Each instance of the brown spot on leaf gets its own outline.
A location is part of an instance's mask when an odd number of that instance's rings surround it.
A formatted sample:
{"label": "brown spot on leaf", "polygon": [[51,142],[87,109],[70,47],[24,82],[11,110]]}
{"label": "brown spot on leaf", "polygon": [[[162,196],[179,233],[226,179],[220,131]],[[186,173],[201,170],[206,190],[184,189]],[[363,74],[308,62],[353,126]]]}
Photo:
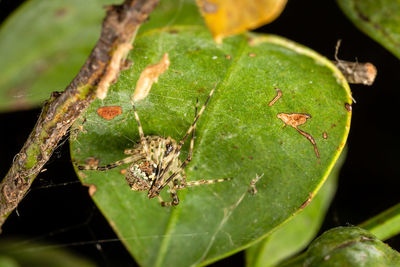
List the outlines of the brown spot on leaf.
{"label": "brown spot on leaf", "polygon": [[351,112],[352,110],[352,106],[350,104],[346,103],[345,102],[345,107],[348,112]]}
{"label": "brown spot on leaf", "polygon": [[97,109],[97,112],[99,116],[107,120],[110,120],[121,114],[122,114],[122,108],[119,106],[110,106],[108,107],[102,107]]}
{"label": "brown spot on leaf", "polygon": [[120,70],[122,71],[125,70],[129,69],[132,65],[132,61],[128,59],[126,59],[122,62]]}
{"label": "brown spot on leaf", "polygon": [[158,77],[165,72],[168,68],[170,64],[170,59],[169,61],[168,53],[165,53],[162,59],[157,63],[152,65],[148,65],[142,72],[136,84],[136,86],[132,99],[132,101],[138,101],[144,99],[149,93],[151,89],[152,85],[158,81]]}
{"label": "brown spot on leaf", "polygon": [[309,195],[305,202],[303,202],[303,203],[300,207],[300,209],[303,209],[310,204],[311,201],[313,196],[312,193],[309,193]]}
{"label": "brown spot on leaf", "polygon": [[328,136],[327,132],[323,132],[323,135],[322,135],[325,140],[326,138],[327,140]]}
{"label": "brown spot on leaf", "polygon": [[99,159],[98,159],[94,157],[89,157],[85,162],[88,166],[93,167],[97,167],[99,162]]}
{"label": "brown spot on leaf", "polygon": [[210,2],[206,0],[198,0],[197,2],[200,7],[202,11],[203,12],[208,14],[212,14],[217,12],[218,10],[218,5],[215,3]]}
{"label": "brown spot on leaf", "polygon": [[314,139],[310,134],[303,131],[298,128],[298,126],[303,125],[307,120],[311,118],[311,115],[303,113],[280,113],[276,116],[280,119],[286,124],[284,125],[288,125],[296,129],[299,133],[305,137],[313,144],[315,153],[317,158],[319,158],[320,157],[318,149],[316,143]]}
{"label": "brown spot on leaf", "polygon": [[93,184],[83,184],[83,185],[88,187],[88,191],[90,196],[92,197],[96,192],[97,191],[97,187]]}
{"label": "brown spot on leaf", "polygon": [[178,30],[176,29],[172,29],[168,31],[170,34],[177,34],[178,32]]}
{"label": "brown spot on leaf", "polygon": [[249,53],[248,56],[251,57],[256,57],[256,54],[254,53]]}
{"label": "brown spot on leaf", "polygon": [[68,9],[64,7],[62,8],[58,8],[60,9],[56,10],[55,15],[56,17],[60,18],[64,16],[68,13]]}
{"label": "brown spot on leaf", "polygon": [[231,59],[231,55],[225,55],[225,58],[229,60]]}

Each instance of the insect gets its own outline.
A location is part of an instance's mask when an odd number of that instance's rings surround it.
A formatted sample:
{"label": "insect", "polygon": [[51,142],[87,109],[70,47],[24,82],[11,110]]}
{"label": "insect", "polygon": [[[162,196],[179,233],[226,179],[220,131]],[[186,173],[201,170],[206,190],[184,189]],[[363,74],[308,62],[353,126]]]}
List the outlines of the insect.
{"label": "insect", "polygon": [[[131,163],[126,172],[125,177],[131,189],[135,191],[148,191],[147,197],[150,198],[158,197],[162,206],[175,206],[179,204],[179,199],[176,191],[187,187],[222,182],[231,179],[227,178],[208,180],[186,181],[186,176],[184,170],[187,164],[191,161],[193,152],[195,136],[195,131],[198,120],[203,113],[210,99],[214,92],[216,86],[214,86],[205,102],[197,114],[198,100],[196,102],[194,119],[183,138],[178,142],[171,137],[149,136],[144,135],[140,120],[133,101],[132,105],[140,137],[140,142],[136,143],[134,147],[130,149],[125,149],[124,153],[130,156],[123,159],[104,166],[82,165],[78,166],[78,170],[89,170],[106,171],[117,167],[121,165]],[[189,152],[187,158],[182,163],[179,157],[182,147],[191,133],[191,138]],[[168,185],[172,201],[165,202],[159,194]]]}

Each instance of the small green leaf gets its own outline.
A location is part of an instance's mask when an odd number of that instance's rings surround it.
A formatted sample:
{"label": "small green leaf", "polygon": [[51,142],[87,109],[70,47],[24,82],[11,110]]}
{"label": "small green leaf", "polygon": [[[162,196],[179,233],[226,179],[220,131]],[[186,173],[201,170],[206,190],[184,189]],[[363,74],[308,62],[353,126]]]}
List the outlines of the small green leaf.
{"label": "small green leaf", "polygon": [[[185,170],[188,181],[231,177],[232,181],[189,188],[178,192],[181,202],[177,207],[169,208],[161,207],[157,199],[148,200],[146,192],[131,191],[121,171],[127,165],[108,171],[79,171],[78,174],[83,183],[91,185],[94,200],[129,251],[142,266],[183,266],[207,264],[242,249],[263,238],[298,211],[306,200],[320,188],[342,150],[348,133],[351,114],[345,107],[345,103],[351,103],[349,87],[340,73],[329,61],[310,50],[280,37],[250,34],[227,38],[223,44],[216,46],[206,28],[197,26],[165,27],[138,35],[129,58],[133,63],[132,68],[121,73],[118,82],[111,87],[107,99],[93,103],[82,120],[73,127],[71,137],[72,160],[81,164],[93,156],[103,165],[125,158],[124,149],[131,148],[139,139],[138,130],[130,102],[137,80],[146,66],[157,62],[168,52],[171,64],[152,87],[149,96],[136,104],[145,135],[170,136],[179,142],[193,121],[196,97],[202,105],[216,83],[216,90],[198,123],[192,161]],[[320,154],[317,159],[312,143],[292,127],[284,125],[276,114],[283,113],[306,113],[312,116],[300,129],[314,137]],[[122,114],[108,121],[96,113],[97,109],[106,106],[122,107]],[[253,178],[265,174],[256,185],[258,193],[254,195],[247,192]],[[273,106],[267,106],[276,95],[275,87],[281,88],[283,95]],[[181,154],[181,161],[187,157],[188,141]],[[169,198],[165,191],[162,197]]]}
{"label": "small green leaf", "polygon": [[[304,263],[300,266],[309,267],[343,267],[341,266],[356,267],[362,266],[369,267],[379,267],[400,266],[400,256],[398,252],[392,249],[369,232],[359,227],[337,227],[326,232],[311,243],[304,257],[301,258]],[[299,266],[292,263],[283,266]]]}
{"label": "small green leaf", "polygon": [[328,178],[316,196],[312,199],[311,203],[292,219],[277,230],[265,239],[246,250],[246,260],[247,266],[261,267],[274,266],[282,260],[295,254],[305,248],[317,233],[323,221],[326,212],[333,197],[336,190],[339,172],[344,160],[345,155],[342,154]]}
{"label": "small green leaf", "polygon": [[378,0],[337,0],[339,5],[345,13],[356,26],[395,55],[400,59],[400,1],[396,0]]}

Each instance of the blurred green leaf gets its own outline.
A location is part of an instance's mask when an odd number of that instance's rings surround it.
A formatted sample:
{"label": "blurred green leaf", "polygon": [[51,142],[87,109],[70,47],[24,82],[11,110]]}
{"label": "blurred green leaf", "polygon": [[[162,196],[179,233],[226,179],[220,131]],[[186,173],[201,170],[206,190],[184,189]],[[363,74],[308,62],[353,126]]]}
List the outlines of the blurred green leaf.
{"label": "blurred green leaf", "polygon": [[[193,159],[186,171],[188,180],[209,179],[231,177],[232,181],[190,188],[178,192],[181,202],[177,207],[169,208],[161,207],[157,199],[148,200],[144,192],[132,192],[120,172],[125,166],[104,172],[96,171],[77,172],[82,182],[97,190],[92,197],[127,248],[142,266],[176,266],[203,265],[232,254],[251,245],[273,231],[300,209],[305,201],[320,188],[343,148],[348,132],[351,114],[345,107],[345,103],[351,103],[348,86],[341,74],[327,59],[304,47],[277,36],[249,34],[228,38],[220,45],[216,45],[206,28],[198,26],[166,27],[139,34],[129,58],[134,64],[130,69],[122,72],[117,83],[111,87],[108,97],[103,101],[95,101],[84,116],[72,129],[71,146],[73,161],[81,163],[94,156],[103,165],[125,158],[124,149],[132,147],[139,138],[130,100],[140,74],[146,66],[158,62],[165,52],[169,54],[171,65],[153,86],[148,97],[136,105],[146,135],[170,136],[179,141],[193,121],[196,98],[203,104],[213,85],[217,84],[216,90],[198,124]],[[312,144],[292,127],[283,127],[283,123],[276,115],[282,113],[309,113],[313,117],[299,128],[313,136],[316,142],[321,158],[317,158]],[[96,109],[106,106],[120,106],[124,112],[110,121],[98,116]],[[254,195],[247,193],[251,180],[265,174],[256,185],[258,193]],[[268,103],[276,96],[275,86],[283,91],[282,98],[269,108]],[[182,161],[187,155],[188,148],[186,143],[181,156]],[[165,191],[164,198],[169,198]]]}
{"label": "blurred green leaf", "polygon": [[343,11],[357,27],[383,46],[400,59],[400,1],[396,0],[337,0],[339,5]]}
{"label": "blurred green leaf", "polygon": [[0,243],[0,266],[5,267],[9,267],[28,266],[33,267],[37,266],[56,267],[68,267],[72,266],[77,267],[90,267],[95,266],[95,264],[83,258],[73,254],[65,250],[58,249],[54,246],[47,244],[32,242],[28,242],[16,240],[2,240]]}
{"label": "blurred green leaf", "polygon": [[336,190],[339,173],[341,167],[344,161],[345,155],[342,154],[328,178],[316,196],[312,199],[311,203],[307,206],[288,222],[282,226],[264,240],[254,245],[246,250],[246,262],[248,267],[253,266],[265,267],[270,266],[274,266],[284,259],[295,254],[305,248],[318,232]]}

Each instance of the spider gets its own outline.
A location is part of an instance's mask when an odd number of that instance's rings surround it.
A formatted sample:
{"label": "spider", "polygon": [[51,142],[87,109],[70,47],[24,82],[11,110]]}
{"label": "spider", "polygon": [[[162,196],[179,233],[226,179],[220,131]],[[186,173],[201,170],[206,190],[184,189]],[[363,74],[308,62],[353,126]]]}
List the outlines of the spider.
{"label": "spider", "polygon": [[[112,169],[121,165],[131,163],[126,172],[125,177],[131,189],[135,191],[148,191],[147,197],[151,199],[157,196],[162,206],[175,206],[179,204],[179,199],[176,191],[188,187],[206,184],[210,184],[230,180],[230,178],[208,180],[186,181],[186,176],[184,170],[187,164],[191,161],[194,145],[195,135],[195,131],[198,120],[203,113],[210,99],[214,92],[216,86],[214,86],[205,102],[198,113],[198,100],[197,98],[195,109],[195,116],[193,122],[182,139],[178,142],[171,137],[149,136],[144,136],[143,129],[133,101],[131,101],[140,137],[140,142],[136,143],[132,149],[125,149],[124,153],[131,156],[104,166],[82,165],[78,166],[78,170],[89,170],[106,171]],[[181,148],[191,133],[190,146],[188,156],[183,163],[179,158]],[[168,185],[172,201],[165,202],[159,194]]]}

